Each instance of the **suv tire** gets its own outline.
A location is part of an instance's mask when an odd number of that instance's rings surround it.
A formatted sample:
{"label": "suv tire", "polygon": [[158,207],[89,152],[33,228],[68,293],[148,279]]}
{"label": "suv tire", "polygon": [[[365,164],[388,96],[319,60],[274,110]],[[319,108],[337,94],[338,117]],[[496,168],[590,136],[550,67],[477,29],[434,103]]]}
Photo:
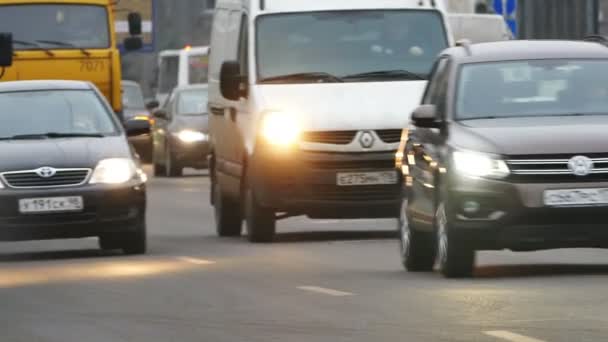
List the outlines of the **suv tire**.
{"label": "suv tire", "polygon": [[437,261],[440,272],[447,278],[460,278],[472,276],[475,264],[475,250],[469,246],[468,242],[463,238],[450,229],[450,225],[447,218],[445,202],[440,202],[437,208],[435,219],[435,224],[437,235]]}
{"label": "suv tire", "polygon": [[405,269],[411,272],[429,272],[433,270],[436,258],[436,250],[437,244],[433,233],[416,230],[408,218],[406,213],[408,200],[404,196],[402,203],[398,222],[399,226],[400,244],[401,260]]}

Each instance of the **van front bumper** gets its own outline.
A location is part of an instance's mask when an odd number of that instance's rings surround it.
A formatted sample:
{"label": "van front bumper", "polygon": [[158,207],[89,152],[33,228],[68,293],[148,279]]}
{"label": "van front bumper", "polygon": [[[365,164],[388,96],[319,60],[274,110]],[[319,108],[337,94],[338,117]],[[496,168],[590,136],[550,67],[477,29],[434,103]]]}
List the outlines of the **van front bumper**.
{"label": "van front bumper", "polygon": [[260,204],[273,209],[278,212],[284,212],[290,215],[306,215],[312,218],[379,218],[398,217],[401,188],[399,177],[396,184],[355,186],[337,186],[337,174],[341,172],[361,172],[394,171],[394,151],[362,153],[345,153],[313,152],[297,150],[292,153],[269,152],[252,158],[249,166],[253,172],[252,187]]}

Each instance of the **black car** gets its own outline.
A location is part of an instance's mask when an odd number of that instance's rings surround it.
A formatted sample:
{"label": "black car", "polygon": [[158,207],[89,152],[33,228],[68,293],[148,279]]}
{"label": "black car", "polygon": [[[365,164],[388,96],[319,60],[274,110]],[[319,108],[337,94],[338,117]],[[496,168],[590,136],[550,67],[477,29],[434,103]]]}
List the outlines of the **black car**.
{"label": "black car", "polygon": [[[150,128],[150,124],[153,119],[145,103],[141,87],[138,83],[133,81],[124,80],[121,82],[123,105],[123,114],[125,127],[130,128]],[[152,139],[150,134],[142,134],[134,137],[129,137],[129,141],[133,146],[143,161],[147,162],[151,161]]]}
{"label": "black car", "polygon": [[207,104],[208,94],[207,85],[190,85],[174,89],[163,106],[154,112],[155,122],[153,129],[153,152],[154,174],[158,176],[167,176],[172,177],[181,176],[185,167],[190,167],[202,169],[207,167],[207,157],[209,153],[208,124]]}
{"label": "black car", "polygon": [[608,47],[597,43],[562,41],[514,41],[471,45],[465,43],[443,52],[436,64],[421,105],[412,115],[413,129],[410,133],[402,155],[407,164],[402,165],[408,197],[403,200],[400,221],[402,259],[405,267],[412,271],[432,270],[436,258],[441,272],[448,277],[470,276],[474,268],[475,251],[508,249],[516,251],[578,247],[608,248],[608,70]]}
{"label": "black car", "polygon": [[[70,81],[23,81],[0,83],[0,233],[0,240],[9,241],[69,238],[99,237],[101,249],[120,249],[129,254],[138,254],[146,252],[146,176],[140,168],[118,119],[100,92],[90,83]],[[144,129],[127,132],[134,134],[147,133]]]}

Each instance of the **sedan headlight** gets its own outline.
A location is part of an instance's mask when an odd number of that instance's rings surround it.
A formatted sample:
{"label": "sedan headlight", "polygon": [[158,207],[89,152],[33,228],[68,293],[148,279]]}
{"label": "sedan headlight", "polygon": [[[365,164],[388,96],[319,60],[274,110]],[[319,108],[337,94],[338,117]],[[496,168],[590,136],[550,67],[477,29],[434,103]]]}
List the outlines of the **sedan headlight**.
{"label": "sedan headlight", "polygon": [[457,151],[453,153],[454,170],[461,174],[472,177],[484,177],[503,178],[509,175],[510,172],[508,167],[504,161],[482,153]]}
{"label": "sedan headlight", "polygon": [[295,143],[298,139],[301,133],[300,126],[296,119],[293,116],[283,112],[270,112],[265,115],[262,122],[261,133],[264,138],[271,144],[285,146]]}
{"label": "sedan headlight", "polygon": [[206,141],[207,139],[207,135],[203,133],[195,131],[189,130],[183,130],[176,134],[179,140],[185,143],[192,143]]}
{"label": "sedan headlight", "polygon": [[112,158],[102,160],[99,162],[94,171],[90,181],[91,184],[120,184],[128,182],[138,175],[138,170],[133,160],[125,158]]}

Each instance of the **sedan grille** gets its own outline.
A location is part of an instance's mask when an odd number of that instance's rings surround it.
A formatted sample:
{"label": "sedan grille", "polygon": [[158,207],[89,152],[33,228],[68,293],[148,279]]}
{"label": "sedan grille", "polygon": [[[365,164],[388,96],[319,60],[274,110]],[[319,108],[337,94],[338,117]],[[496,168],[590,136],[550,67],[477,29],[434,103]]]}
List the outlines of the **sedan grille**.
{"label": "sedan grille", "polygon": [[12,188],[41,188],[78,186],[85,183],[89,177],[92,169],[57,169],[55,173],[50,177],[41,177],[36,170],[9,172],[1,174],[1,176],[5,184]]}
{"label": "sedan grille", "polygon": [[549,155],[538,157],[513,157],[506,161],[511,171],[511,179],[520,182],[543,182],[547,183],[556,182],[595,182],[608,181],[608,155],[587,155],[592,161],[594,165],[589,174],[585,176],[577,176],[570,170],[568,164],[570,159],[576,155]]}

